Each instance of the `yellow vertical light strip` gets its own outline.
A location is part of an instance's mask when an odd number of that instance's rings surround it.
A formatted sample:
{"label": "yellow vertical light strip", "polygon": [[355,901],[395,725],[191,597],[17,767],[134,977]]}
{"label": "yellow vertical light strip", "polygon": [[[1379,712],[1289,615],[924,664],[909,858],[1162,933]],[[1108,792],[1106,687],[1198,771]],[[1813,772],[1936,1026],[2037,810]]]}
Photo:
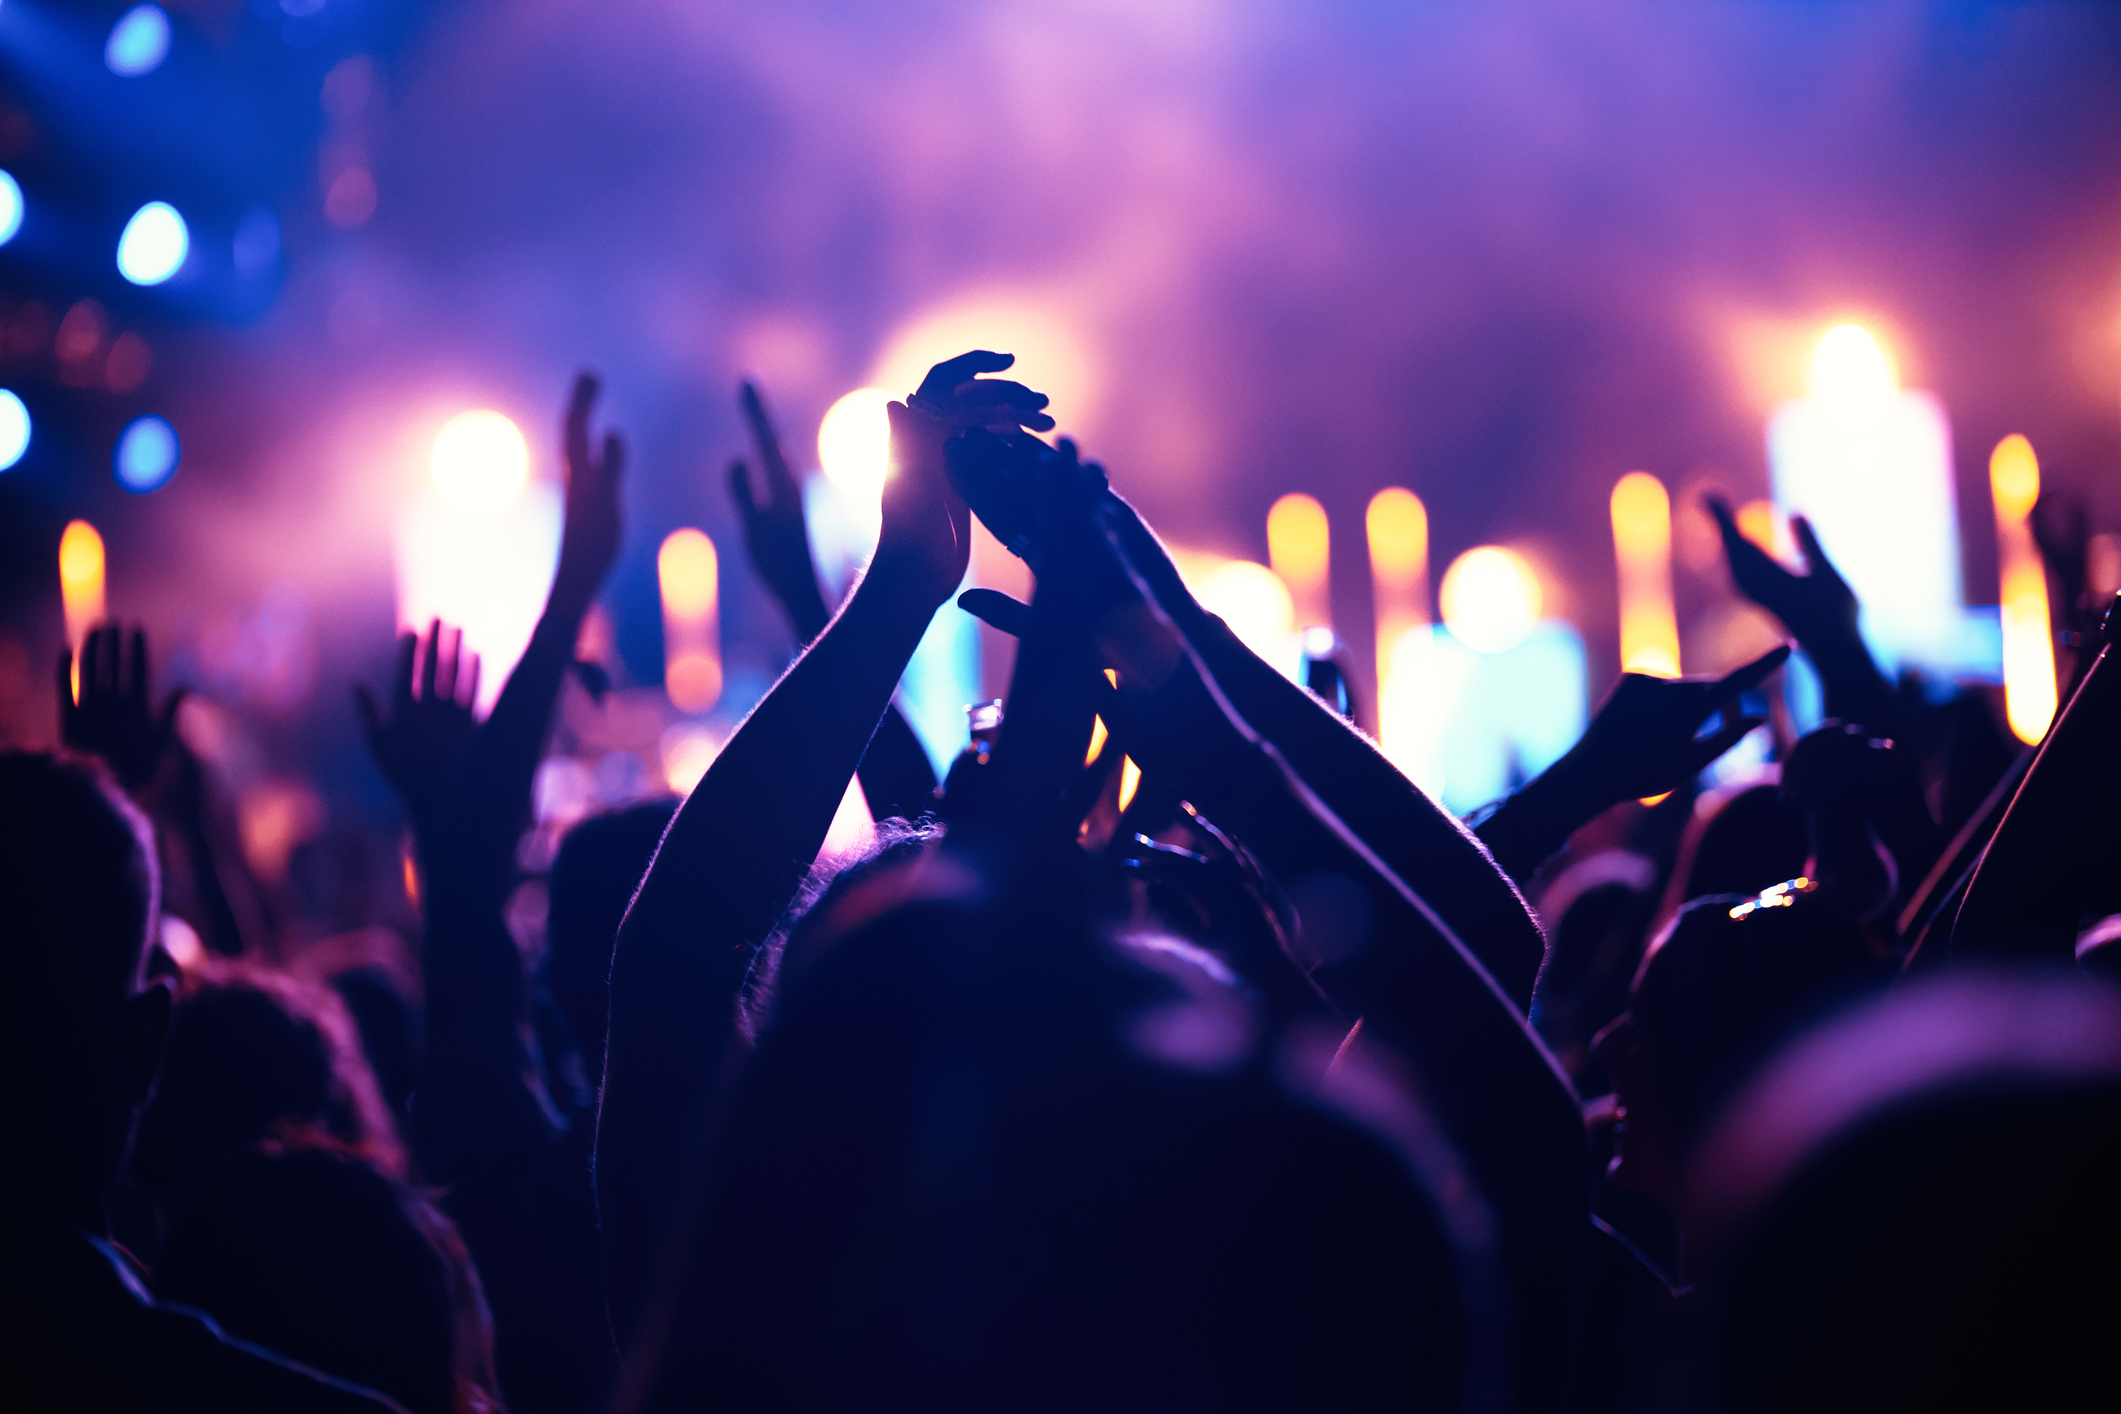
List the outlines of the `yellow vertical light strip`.
{"label": "yellow vertical light strip", "polygon": [[1329,575],[1329,522],[1325,511],[1317,500],[1300,492],[1280,497],[1269,510],[1267,526],[1270,566],[1288,587],[1294,603],[1297,628],[1331,627]]}
{"label": "yellow vertical light strip", "polygon": [[1990,458],[1990,476],[1999,550],[2002,652],[2007,721],[2014,735],[2029,745],[2042,739],[2056,714],[2057,696],[2052,630],[2044,565],[2028,520],[2039,495],[2039,470],[2035,452],[2024,435],[2012,434],[1999,441]]}
{"label": "yellow vertical light strip", "polygon": [[1680,657],[1672,588],[1670,503],[1665,488],[1656,477],[1637,470],[1618,479],[1609,498],[1618,577],[1622,670],[1671,678],[1680,674]]}
{"label": "yellow vertical light strip", "polygon": [[718,633],[718,560],[712,540],[697,528],[685,527],[670,533],[660,545],[657,563],[666,639],[665,687],[672,704],[682,712],[697,713],[711,708],[720,695],[722,680]]}
{"label": "yellow vertical light strip", "polygon": [[79,655],[88,632],[106,617],[106,554],[103,539],[90,523],[77,519],[66,524],[59,543],[58,564],[68,647],[75,657],[70,688],[77,703],[79,699]]}
{"label": "yellow vertical light strip", "polygon": [[1389,486],[1372,497],[1366,510],[1365,525],[1373,582],[1380,743],[1388,758],[1418,784],[1435,795],[1443,790],[1434,748],[1437,729],[1433,708],[1429,584],[1429,528],[1425,505],[1411,490]]}

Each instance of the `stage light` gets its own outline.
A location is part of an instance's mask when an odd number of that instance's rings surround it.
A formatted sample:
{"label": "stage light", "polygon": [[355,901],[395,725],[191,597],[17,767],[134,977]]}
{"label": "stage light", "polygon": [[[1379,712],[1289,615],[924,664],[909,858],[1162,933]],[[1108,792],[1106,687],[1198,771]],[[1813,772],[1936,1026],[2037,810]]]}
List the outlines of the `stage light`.
{"label": "stage light", "polygon": [[71,687],[77,702],[79,697],[79,654],[89,630],[105,618],[106,553],[102,537],[89,522],[74,519],[64,528],[59,545],[58,565],[68,646],[76,654]]}
{"label": "stage light", "polygon": [[1204,576],[1195,592],[1203,607],[1220,617],[1252,652],[1285,673],[1293,673],[1296,666],[1294,607],[1288,588],[1272,570],[1255,562],[1239,560],[1223,563]]}
{"label": "stage light", "polygon": [[1269,510],[1267,525],[1270,565],[1291,592],[1297,621],[1304,626],[1330,626],[1329,567],[1329,522],[1322,505],[1310,495],[1294,493],[1280,497]]}
{"label": "stage light", "polygon": [[167,15],[159,5],[147,3],[134,6],[120,17],[110,32],[105,49],[105,62],[110,71],[122,77],[137,77],[153,71],[164,61],[170,48],[171,32]]}
{"label": "stage light", "polygon": [[715,705],[723,686],[717,621],[718,559],[712,540],[697,528],[684,527],[670,533],[662,543],[656,558],[665,629],[665,688],[673,706],[685,713],[701,713]]}
{"label": "stage light", "polygon": [[180,457],[180,442],[171,424],[158,416],[139,417],[128,425],[119,438],[114,459],[115,474],[122,485],[136,493],[151,492],[166,483],[177,468]]}
{"label": "stage light", "polygon": [[1483,654],[1505,653],[1524,641],[1540,618],[1543,597],[1535,574],[1523,557],[1501,546],[1482,546],[1462,553],[1445,572],[1438,593],[1444,625],[1458,641]]}
{"label": "stage light", "polygon": [[2025,436],[2013,434],[2002,439],[1991,453],[1990,476],[1999,548],[2002,652],[2006,715],[2011,731],[2024,743],[2035,744],[2045,735],[2057,708],[2058,694],[2045,567],[2028,519],[2041,491],[2036,453]]}
{"label": "stage light", "polygon": [[510,419],[496,411],[478,410],[457,415],[440,430],[433,445],[430,464],[433,482],[445,503],[464,511],[492,511],[506,505],[520,493],[528,476],[528,448],[522,433]]}
{"label": "stage light", "polygon": [[1672,590],[1670,502],[1662,483],[1645,472],[1632,472],[1619,479],[1610,495],[1610,510],[1616,555],[1622,664],[1624,671],[1671,677],[1679,674],[1679,646]]}
{"label": "stage light", "polygon": [[1415,494],[1403,487],[1387,487],[1372,497],[1366,510],[1365,523],[1373,584],[1379,737],[1384,754],[1407,776],[1433,795],[1442,789],[1435,748],[1439,723],[1429,665],[1431,641],[1428,577],[1428,523],[1425,506]]}
{"label": "stage light", "polygon": [[164,202],[152,201],[139,208],[124,228],[117,249],[117,263],[121,274],[131,283],[142,286],[159,285],[174,276],[185,263],[189,246],[189,234],[185,221],[175,208]]}
{"label": "stage light", "polygon": [[24,213],[24,201],[21,189],[16,179],[8,172],[0,169],[0,245],[4,245],[20,231]]}
{"label": "stage light", "polygon": [[18,395],[11,390],[0,389],[0,473],[12,468],[26,453],[32,437],[32,422],[26,406]]}
{"label": "stage light", "polygon": [[[1835,568],[1853,589],[1862,609],[1860,630],[1889,679],[1913,665],[1950,680],[1976,667],[1968,658],[1950,423],[1942,403],[1928,391],[1901,388],[1891,354],[1862,326],[1844,323],[1825,332],[1814,349],[1809,395],[1780,405],[1768,420],[1767,439],[1774,507],[1785,516],[1805,515]],[[1799,713],[1799,731],[1817,725]]]}
{"label": "stage light", "polygon": [[1898,389],[1898,377],[1893,361],[1874,334],[1860,325],[1851,323],[1835,326],[1822,337],[1815,350],[1810,371],[1811,392],[1822,397],[1856,399],[1890,394]]}
{"label": "stage light", "polygon": [[818,452],[821,468],[834,485],[847,492],[859,506],[877,506],[890,467],[890,430],[887,406],[893,396],[883,389],[870,387],[852,390],[831,405],[821,422],[818,435]]}

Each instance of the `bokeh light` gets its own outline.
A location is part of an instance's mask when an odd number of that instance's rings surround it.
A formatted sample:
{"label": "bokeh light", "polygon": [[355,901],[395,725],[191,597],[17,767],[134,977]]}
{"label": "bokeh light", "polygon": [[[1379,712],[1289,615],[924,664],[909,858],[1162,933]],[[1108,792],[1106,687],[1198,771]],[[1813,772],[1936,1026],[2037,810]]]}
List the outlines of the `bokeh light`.
{"label": "bokeh light", "polygon": [[183,217],[168,203],[153,200],[137,210],[122,232],[117,249],[117,265],[124,278],[135,285],[152,286],[166,282],[181,269],[189,252],[189,232]]}
{"label": "bokeh light", "polygon": [[171,30],[167,14],[158,4],[144,3],[135,6],[121,16],[110,31],[105,48],[105,62],[111,72],[122,77],[137,77],[151,72],[161,65],[168,53],[171,41]]}
{"label": "bokeh light", "polygon": [[1669,677],[1679,674],[1679,645],[1671,576],[1672,525],[1669,497],[1661,481],[1639,470],[1621,477],[1610,494],[1610,511],[1617,563],[1622,670]]}
{"label": "bokeh light", "polygon": [[518,495],[527,480],[529,455],[526,441],[517,426],[503,414],[488,409],[462,413],[445,424],[435,439],[430,460],[431,474],[436,489],[447,504],[465,511],[491,511],[506,505]]}
{"label": "bokeh light", "polygon": [[1856,399],[1882,396],[1898,389],[1898,375],[1892,359],[1872,331],[1852,322],[1830,328],[1815,348],[1810,369],[1811,392],[1824,397]]}
{"label": "bokeh light", "polygon": [[860,505],[877,505],[889,470],[890,430],[887,406],[894,396],[881,388],[865,387],[849,392],[833,403],[821,420],[818,436],[819,463],[828,478]]}
{"label": "bokeh light", "polygon": [[2059,702],[2045,566],[2028,518],[2040,495],[2040,472],[2034,448],[2022,434],[2003,437],[1992,451],[1989,470],[1998,541],[2001,648],[2007,722],[2013,734],[2027,745],[2039,742],[2051,724]]}
{"label": "bokeh light", "polygon": [[161,417],[150,415],[137,418],[125,428],[118,441],[114,459],[114,471],[119,482],[129,490],[138,493],[150,492],[165,484],[177,469],[181,454],[179,438],[171,424]]}
{"label": "bokeh light", "polygon": [[1329,590],[1329,522],[1325,510],[1315,498],[1301,492],[1281,496],[1268,511],[1267,528],[1270,565],[1287,587],[1295,603],[1297,619],[1306,627],[1331,625]]}
{"label": "bokeh light", "polygon": [[718,754],[719,744],[714,734],[705,726],[695,722],[681,722],[665,730],[659,739],[659,754],[665,782],[670,790],[680,795],[690,794]]}
{"label": "bokeh light", "polygon": [[[59,542],[58,566],[68,644],[77,653],[89,630],[105,617],[106,554],[103,539],[90,523],[77,519],[66,524]],[[78,701],[78,661],[72,686]]]}
{"label": "bokeh light", "polygon": [[1525,640],[1541,617],[1542,595],[1536,574],[1522,556],[1502,546],[1482,546],[1464,552],[1446,570],[1439,589],[1439,606],[1445,626],[1458,641],[1484,654],[1503,654]]}
{"label": "bokeh light", "polygon": [[1294,670],[1295,617],[1293,600],[1286,585],[1269,567],[1251,561],[1235,560],[1221,564],[1203,576],[1195,589],[1196,597],[1211,612],[1222,618],[1245,645],[1266,661],[1288,673]]}
{"label": "bokeh light", "polygon": [[665,630],[665,689],[673,706],[686,713],[704,713],[720,698],[723,682],[717,615],[718,591],[718,555],[711,539],[697,528],[685,527],[669,533],[658,550],[657,567]]}
{"label": "bokeh light", "polygon": [[0,389],[0,472],[15,466],[27,452],[32,437],[32,422],[27,407],[19,396],[11,390]]}
{"label": "bokeh light", "polygon": [[10,173],[0,169],[0,245],[5,245],[20,231],[24,215],[24,198],[18,182]]}

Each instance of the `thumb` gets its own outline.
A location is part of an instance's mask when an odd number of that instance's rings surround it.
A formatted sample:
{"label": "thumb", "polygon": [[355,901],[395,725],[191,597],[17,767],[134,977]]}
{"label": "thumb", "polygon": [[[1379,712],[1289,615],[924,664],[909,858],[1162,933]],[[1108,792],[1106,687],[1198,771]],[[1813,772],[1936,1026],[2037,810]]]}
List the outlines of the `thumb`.
{"label": "thumb", "polygon": [[988,588],[973,588],[962,592],[957,601],[960,608],[994,628],[1009,635],[1021,638],[1027,628],[1031,612],[1030,606],[1001,591]]}
{"label": "thumb", "polygon": [[1749,733],[1765,723],[1766,719],[1741,717],[1702,741],[1695,743],[1691,771],[1698,772],[1725,754]]}

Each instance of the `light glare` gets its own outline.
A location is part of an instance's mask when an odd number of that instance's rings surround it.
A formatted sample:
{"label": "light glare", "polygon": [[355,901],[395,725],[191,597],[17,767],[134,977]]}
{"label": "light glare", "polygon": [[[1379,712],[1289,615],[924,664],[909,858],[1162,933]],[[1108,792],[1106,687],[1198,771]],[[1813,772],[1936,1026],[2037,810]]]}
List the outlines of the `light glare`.
{"label": "light glare", "polygon": [[0,169],[0,245],[5,245],[19,232],[24,216],[24,201],[22,191],[16,179],[8,172]]}
{"label": "light glare", "polygon": [[26,454],[32,436],[32,422],[26,406],[18,395],[11,390],[0,389],[0,473],[11,468]]}
{"label": "light glare", "polygon": [[137,77],[153,71],[164,61],[170,48],[171,32],[168,17],[160,5],[146,3],[135,6],[119,18],[108,36],[105,52],[106,64],[110,71],[122,77]]}
{"label": "light glare", "polygon": [[496,411],[480,410],[463,413],[449,421],[436,437],[431,456],[431,475],[441,498],[451,506],[468,511],[493,511],[508,504],[520,493],[528,477],[528,448],[522,433],[510,419]]}
{"label": "light glare", "polygon": [[1814,352],[1811,368],[1811,389],[1817,395],[1835,398],[1858,398],[1882,396],[1898,390],[1898,376],[1892,360],[1873,333],[1857,324],[1849,323],[1833,327],[1822,337]]}
{"label": "light glare", "polygon": [[180,443],[174,428],[164,419],[151,415],[135,419],[123,432],[118,442],[114,459],[115,474],[122,485],[136,493],[150,492],[165,484],[177,468],[180,458]]}
{"label": "light glare", "polygon": [[124,228],[117,249],[117,264],[121,274],[131,283],[142,286],[159,285],[174,276],[185,263],[189,247],[188,228],[180,213],[167,202],[152,201],[139,208]]}
{"label": "light glare", "polygon": [[1622,670],[1671,677],[1679,673],[1679,647],[1671,580],[1671,530],[1669,498],[1661,482],[1645,472],[1630,472],[1616,483],[1609,499],[1618,573]]}
{"label": "light glare", "polygon": [[2040,493],[2037,455],[2026,438],[2014,433],[1998,443],[1991,454],[1990,475],[1998,539],[2000,571],[2000,616],[2006,719],[2015,737],[2030,745],[2042,740],[2059,704],[2045,566],[2028,519]]}
{"label": "light glare", "polygon": [[1222,618],[1241,641],[1255,654],[1279,668],[1293,657],[1291,641],[1295,630],[1293,600],[1282,580],[1267,566],[1237,559],[1216,567],[1201,580],[1196,596],[1205,608]]}
{"label": "light glare", "polygon": [[58,563],[68,641],[77,651],[90,629],[104,618],[106,559],[104,541],[94,527],[84,520],[73,520],[65,527],[59,544]]}
{"label": "light glare", "polygon": [[1267,524],[1270,565],[1290,591],[1297,607],[1297,617],[1305,626],[1330,624],[1329,595],[1329,524],[1325,510],[1315,498],[1301,493],[1292,493],[1279,498],[1270,509]]}
{"label": "light glare", "polygon": [[818,452],[821,466],[827,477],[864,507],[878,504],[889,469],[890,431],[887,407],[893,396],[881,388],[864,387],[845,394],[830,407],[821,422],[818,435]]}
{"label": "light glare", "polygon": [[1529,564],[1517,553],[1500,546],[1481,546],[1461,554],[1446,571],[1438,594],[1444,624],[1462,644],[1488,655],[1504,653],[1525,640],[1541,616],[1541,587]]}

